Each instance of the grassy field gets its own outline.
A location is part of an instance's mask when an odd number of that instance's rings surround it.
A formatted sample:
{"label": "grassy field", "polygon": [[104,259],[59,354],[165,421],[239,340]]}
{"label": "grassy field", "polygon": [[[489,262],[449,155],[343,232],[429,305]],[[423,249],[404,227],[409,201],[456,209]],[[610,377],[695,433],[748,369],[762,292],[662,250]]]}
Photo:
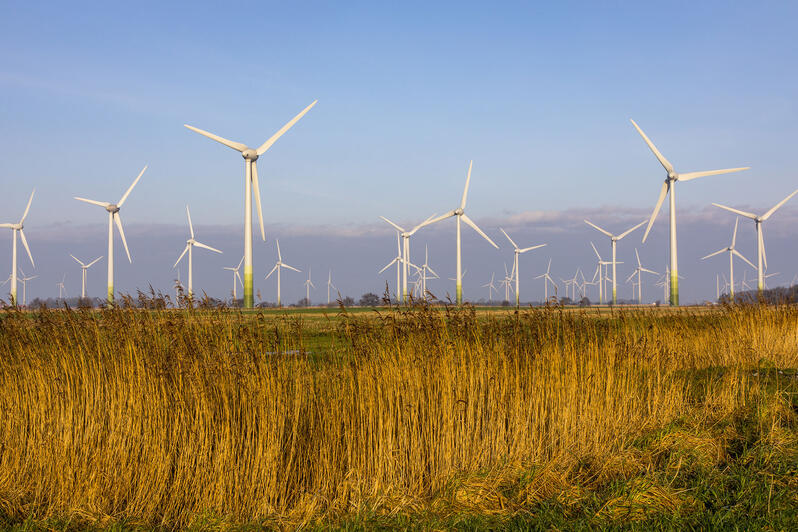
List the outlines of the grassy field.
{"label": "grassy field", "polygon": [[232,310],[139,310],[3,312],[0,324],[0,527],[22,529],[242,529],[269,528],[370,529],[687,528],[792,529],[798,519],[798,309],[787,306],[741,306],[720,308],[592,310],[550,308],[520,311],[415,307],[361,312],[330,310],[240,312]]}

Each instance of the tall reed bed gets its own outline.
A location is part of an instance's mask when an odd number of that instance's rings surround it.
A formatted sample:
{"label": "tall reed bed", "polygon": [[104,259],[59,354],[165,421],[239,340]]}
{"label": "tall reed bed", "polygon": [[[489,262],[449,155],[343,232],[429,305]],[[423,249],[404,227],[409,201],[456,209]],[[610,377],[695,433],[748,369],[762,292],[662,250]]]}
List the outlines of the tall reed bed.
{"label": "tall reed bed", "polygon": [[[256,522],[293,526],[355,513],[454,512],[471,508],[509,514],[548,495],[544,474],[555,484],[586,462],[599,464],[596,476],[639,437],[699,408],[706,415],[723,416],[753,400],[752,368],[770,365],[795,367],[798,357],[798,311],[791,307],[749,306],[710,311],[633,311],[604,315],[548,309],[498,317],[480,316],[469,310],[419,308],[358,317],[343,313],[334,319],[324,347],[307,348],[307,328],[300,319],[272,319],[230,310],[202,311],[139,310],[7,312],[0,317],[0,512],[14,518],[58,516],[90,522],[121,521],[148,526],[184,527],[209,518],[224,523]],[[512,481],[517,493],[508,495],[504,488]]]}

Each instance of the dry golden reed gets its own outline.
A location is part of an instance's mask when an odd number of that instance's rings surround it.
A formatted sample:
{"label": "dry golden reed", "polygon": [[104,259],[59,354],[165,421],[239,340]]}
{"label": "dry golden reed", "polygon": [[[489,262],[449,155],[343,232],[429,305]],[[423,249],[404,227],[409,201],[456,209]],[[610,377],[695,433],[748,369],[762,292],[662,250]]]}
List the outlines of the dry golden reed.
{"label": "dry golden reed", "polygon": [[[750,306],[706,311],[629,311],[603,315],[547,309],[497,317],[479,316],[467,309],[391,311],[365,317],[343,314],[326,326],[233,311],[150,311],[138,310],[7,312],[0,317],[0,512],[14,518],[59,516],[97,523],[121,520],[146,526],[185,527],[211,516],[223,523],[259,522],[292,527],[362,511],[389,514],[426,511],[512,514],[551,496],[576,503],[581,495],[567,479],[588,462],[597,464],[584,482],[600,482],[615,475],[633,476],[647,465],[631,450],[630,441],[702,406],[699,415],[722,417],[752,400],[752,369],[762,365],[794,366],[798,357],[798,311],[789,307]],[[601,512],[609,517],[634,516],[642,504],[659,502],[666,511],[692,507],[690,497],[643,483],[626,498],[610,501]],[[724,457],[711,442],[688,441],[691,451],[710,466]],[[725,366],[723,375],[696,381],[696,371]],[[658,442],[656,449],[670,449],[686,444],[675,437]],[[763,413],[763,423],[790,412]]]}

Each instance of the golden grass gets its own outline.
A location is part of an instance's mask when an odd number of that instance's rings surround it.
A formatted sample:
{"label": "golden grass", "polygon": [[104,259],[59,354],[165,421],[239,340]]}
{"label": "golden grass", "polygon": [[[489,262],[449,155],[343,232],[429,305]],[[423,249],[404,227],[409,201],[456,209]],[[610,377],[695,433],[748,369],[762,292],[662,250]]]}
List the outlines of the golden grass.
{"label": "golden grass", "polygon": [[[211,516],[223,523],[257,522],[292,527],[362,513],[393,515],[426,511],[515,515],[546,499],[578,504],[584,486],[604,484],[618,478],[633,479],[665,455],[674,465],[684,458],[712,468],[726,460],[723,440],[712,434],[673,432],[662,436],[645,454],[634,447],[634,440],[686,415],[719,421],[759,399],[753,368],[765,366],[795,367],[798,360],[798,311],[788,307],[732,307],[712,312],[628,311],[599,316],[586,312],[530,311],[498,317],[479,316],[467,310],[417,310],[335,318],[321,329],[334,329],[325,347],[308,349],[303,319],[270,318],[224,310],[209,312],[118,309],[99,312],[4,313],[0,326],[0,511],[13,518],[62,516],[97,523],[120,521],[148,526],[185,527]],[[613,520],[636,519],[651,512],[697,511],[700,506],[685,493],[641,480],[624,495],[608,501],[597,516]],[[795,414],[789,406],[769,404],[761,410],[760,423],[775,427]]]}

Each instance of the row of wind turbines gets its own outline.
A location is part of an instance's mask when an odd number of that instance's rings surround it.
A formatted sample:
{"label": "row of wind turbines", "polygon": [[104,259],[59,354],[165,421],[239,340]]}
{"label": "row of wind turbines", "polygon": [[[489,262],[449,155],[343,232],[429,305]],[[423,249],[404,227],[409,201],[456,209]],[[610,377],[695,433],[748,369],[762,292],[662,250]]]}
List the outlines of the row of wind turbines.
{"label": "row of wind turbines", "polygon": [[[252,202],[254,197],[261,237],[265,242],[265,234],[257,168],[257,161],[276,141],[299,121],[318,101],[313,101],[256,149],[186,124],[186,128],[239,152],[244,160],[244,254],[237,268],[228,267],[233,273],[233,288],[236,293],[236,280],[243,286],[243,307],[250,308],[254,307]],[[409,267],[421,271],[422,293],[426,291],[427,271],[435,275],[426,260],[422,268],[410,262],[410,238],[422,228],[455,217],[456,226],[456,303],[463,304],[462,289],[461,226],[464,222],[496,249],[500,248],[465,212],[473,164],[472,160],[468,168],[465,187],[459,203],[455,208],[440,216],[432,215],[414,227],[406,229],[386,218],[382,218],[397,230],[397,255],[380,273],[395,264],[397,268],[397,293],[401,292],[401,300],[409,300],[408,281]],[[665,170],[666,177],[642,239],[645,242],[667,195],[670,208],[670,247],[668,275],[670,305],[679,305],[679,295],[675,198],[675,183],[707,176],[733,173],[749,169],[745,167],[683,173],[678,173],[637,124],[632,120],[632,124]],[[110,304],[114,299],[114,226],[121,238],[128,260],[132,261],[125,237],[120,211],[133,189],[147,169],[146,165],[116,203],[98,201],[76,196],[76,200],[101,207],[108,213],[107,298]],[[762,216],[717,204],[713,205],[754,221],[758,244],[758,290],[763,291],[767,264],[761,224],[798,192],[797,189]],[[16,303],[18,279],[17,272],[17,235],[21,241],[31,262],[35,266],[23,229],[35,191],[31,195],[19,223],[0,223],[0,228],[12,229],[12,244],[11,299]],[[586,220],[588,224],[611,239],[612,261],[604,261],[593,246],[599,261],[598,270],[612,266],[612,302],[617,303],[616,265],[616,246],[618,241],[646,223],[646,220],[617,235]],[[188,206],[186,210],[189,226],[190,236],[174,267],[188,254],[189,294],[193,294],[193,248],[197,247],[218,253],[222,252],[196,240]],[[519,255],[546,246],[546,243],[520,248],[505,230],[500,228],[514,251],[513,270],[516,305],[520,304],[520,286]],[[284,263],[277,243],[278,261],[267,277],[277,272],[278,304],[280,304],[280,277],[282,269],[299,270]],[[728,250],[732,270],[734,256],[745,258],[734,248],[737,229],[736,224],[732,245],[709,255],[705,259]],[[83,289],[81,294],[85,297],[86,270],[101,258],[85,263],[72,256],[82,267]],[[656,273],[641,266],[638,255],[638,266],[632,276],[638,275],[638,290],[642,273]],[[547,300],[549,282],[554,282],[548,271],[537,278],[543,278]],[[305,283],[308,296],[312,283],[309,277]],[[239,271],[243,262],[243,280]],[[505,279],[507,291],[511,280]],[[328,278],[328,293],[331,285]]]}

